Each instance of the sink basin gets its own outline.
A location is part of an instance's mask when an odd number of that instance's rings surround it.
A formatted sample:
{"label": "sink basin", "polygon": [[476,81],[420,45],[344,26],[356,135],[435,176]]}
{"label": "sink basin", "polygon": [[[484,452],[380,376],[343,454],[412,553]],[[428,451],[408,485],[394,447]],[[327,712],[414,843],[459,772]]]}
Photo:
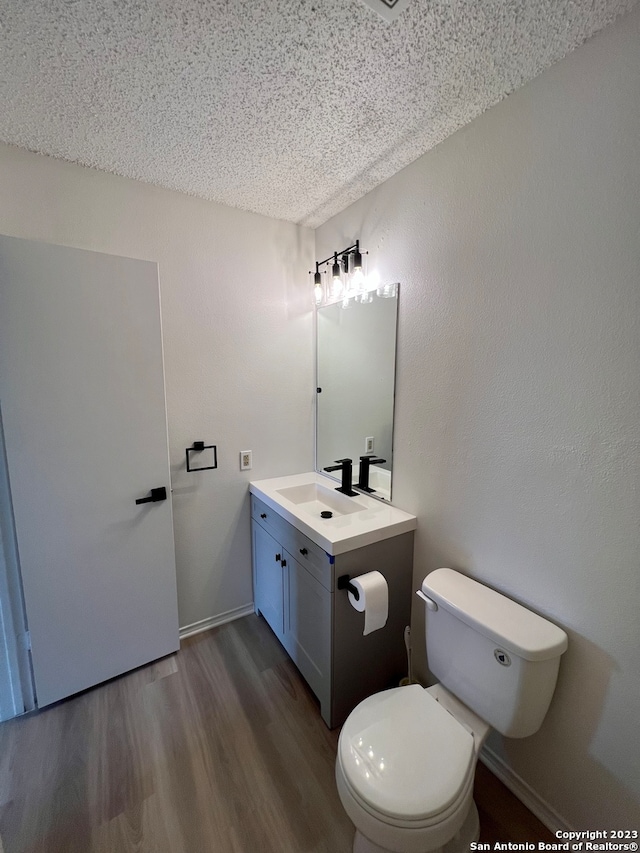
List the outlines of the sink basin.
{"label": "sink basin", "polygon": [[[322,548],[331,556],[342,554],[416,529],[417,518],[384,501],[377,500],[365,494],[358,494],[355,499],[334,490],[335,481],[317,472],[307,472],[299,474],[250,482],[249,486],[251,494],[287,522]],[[321,517],[322,512],[332,513],[332,520]]]}
{"label": "sink basin", "polygon": [[328,489],[317,483],[308,483],[277,490],[279,495],[297,506],[300,510],[319,516],[321,512],[330,511],[334,517],[348,515],[367,509],[364,505],[349,497],[332,489]]}

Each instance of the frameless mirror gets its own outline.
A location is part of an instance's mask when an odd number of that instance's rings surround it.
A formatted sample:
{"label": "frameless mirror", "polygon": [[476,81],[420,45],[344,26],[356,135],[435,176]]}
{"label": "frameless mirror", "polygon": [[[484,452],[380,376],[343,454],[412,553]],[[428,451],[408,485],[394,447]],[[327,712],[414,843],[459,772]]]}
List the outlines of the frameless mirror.
{"label": "frameless mirror", "polygon": [[[391,499],[392,443],[394,404],[396,337],[398,298],[398,284],[379,290],[386,295],[369,294],[371,301],[365,303],[351,299],[346,309],[341,302],[317,308],[317,384],[316,429],[316,469],[321,472],[339,460],[350,457],[353,461],[353,486],[358,489],[361,481],[361,465],[365,481],[368,467],[368,484],[372,496],[387,500]],[[370,462],[361,463],[362,456],[369,456]],[[329,476],[340,477],[340,471]]]}

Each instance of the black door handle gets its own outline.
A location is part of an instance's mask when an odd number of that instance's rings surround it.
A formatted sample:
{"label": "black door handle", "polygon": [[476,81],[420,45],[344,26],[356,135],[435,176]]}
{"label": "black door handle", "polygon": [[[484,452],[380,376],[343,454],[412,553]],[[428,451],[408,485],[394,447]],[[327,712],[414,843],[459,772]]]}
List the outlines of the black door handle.
{"label": "black door handle", "polygon": [[144,498],[136,499],[136,505],[142,504],[150,502],[157,502],[162,501],[167,499],[166,487],[160,487],[158,488],[152,488],[150,496]]}

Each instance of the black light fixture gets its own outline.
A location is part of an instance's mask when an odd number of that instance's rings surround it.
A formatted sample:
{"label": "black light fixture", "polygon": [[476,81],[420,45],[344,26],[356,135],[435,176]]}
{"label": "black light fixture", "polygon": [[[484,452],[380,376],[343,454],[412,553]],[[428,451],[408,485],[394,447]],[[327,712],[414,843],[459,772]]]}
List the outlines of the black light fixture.
{"label": "black light fixture", "polygon": [[340,299],[343,295],[346,302],[351,294],[343,293],[347,276],[354,275],[358,278],[362,278],[363,268],[362,254],[358,240],[353,244],[342,250],[334,252],[327,258],[316,263],[316,269],[314,275],[314,292],[316,305],[320,305],[324,297],[320,267],[331,264],[331,299]]}
{"label": "black light fixture", "polygon": [[362,273],[362,253],[360,249],[360,241],[356,240],[353,245],[334,253],[322,261],[316,261],[316,270],[313,276],[313,284],[316,301],[318,305],[322,302],[323,295],[322,290],[322,275],[320,271],[320,267],[331,264],[331,294],[335,299],[340,297],[344,286],[343,277],[347,277],[351,273]]}

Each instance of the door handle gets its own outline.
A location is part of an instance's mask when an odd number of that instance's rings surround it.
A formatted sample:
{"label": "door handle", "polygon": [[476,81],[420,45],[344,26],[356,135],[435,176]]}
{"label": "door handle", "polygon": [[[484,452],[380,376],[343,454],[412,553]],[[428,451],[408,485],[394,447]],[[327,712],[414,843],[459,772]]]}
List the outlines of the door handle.
{"label": "door handle", "polygon": [[167,499],[166,487],[159,487],[157,488],[152,488],[149,496],[135,500],[136,505],[143,504],[151,502],[157,502],[162,501]]}

